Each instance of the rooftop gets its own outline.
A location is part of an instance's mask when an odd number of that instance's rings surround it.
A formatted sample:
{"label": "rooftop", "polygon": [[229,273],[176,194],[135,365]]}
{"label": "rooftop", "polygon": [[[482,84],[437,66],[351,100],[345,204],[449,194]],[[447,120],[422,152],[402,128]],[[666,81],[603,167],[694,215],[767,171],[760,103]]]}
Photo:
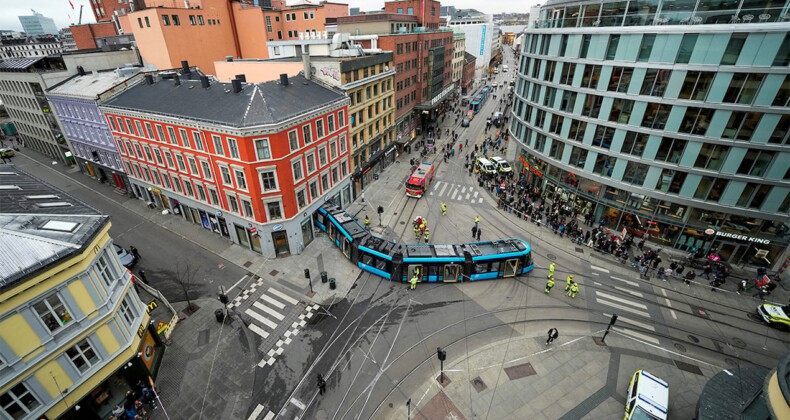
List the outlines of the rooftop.
{"label": "rooftop", "polygon": [[99,230],[110,221],[108,216],[100,215],[98,211],[78,201],[65,193],[10,164],[1,164],[0,169],[0,290],[5,289],[58,262],[82,251],[91,241]]}
{"label": "rooftop", "polygon": [[118,72],[114,71],[108,71],[88,73],[82,76],[76,75],[56,85],[48,90],[48,95],[63,96],[87,99],[96,99],[100,94],[133,77],[135,73],[130,75],[124,72]]}
{"label": "rooftop", "polygon": [[174,81],[156,77],[153,84],[141,83],[121,93],[104,104],[106,108],[124,109],[197,120],[239,128],[275,124],[338,101],[343,101],[346,97],[341,93],[299,76],[291,77],[287,86],[281,85],[279,80],[253,84],[243,83],[241,92],[234,94],[231,83],[212,82],[208,88],[203,88],[200,81],[187,80],[181,75],[181,85],[176,85]]}
{"label": "rooftop", "polygon": [[0,71],[11,72],[35,72],[58,71],[65,71],[66,67],[61,57],[32,57],[30,58],[8,58],[0,61]]}

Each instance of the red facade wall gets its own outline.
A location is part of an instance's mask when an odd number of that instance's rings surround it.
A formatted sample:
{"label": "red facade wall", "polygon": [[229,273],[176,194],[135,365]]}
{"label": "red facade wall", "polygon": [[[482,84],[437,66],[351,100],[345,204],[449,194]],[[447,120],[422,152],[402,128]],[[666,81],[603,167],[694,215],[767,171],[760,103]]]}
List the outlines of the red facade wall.
{"label": "red facade wall", "polygon": [[405,0],[401,1],[388,1],[384,3],[384,9],[386,13],[397,13],[400,8],[403,14],[407,14],[408,8],[412,8],[415,16],[417,16],[421,25],[433,29],[438,29],[440,22],[440,10],[441,6],[440,2],[431,0]]}
{"label": "red facade wall", "polygon": [[103,23],[98,23],[78,25],[73,25],[69,27],[71,31],[78,50],[83,49],[93,49],[98,47],[94,38],[112,36],[118,35],[114,23],[110,22],[101,22]]}
{"label": "red facade wall", "polygon": [[[254,212],[254,222],[268,223],[264,201],[276,197],[281,198],[283,217],[289,219],[299,214],[296,198],[296,191],[305,186],[307,205],[318,199],[327,191],[350,175],[347,106],[317,115],[309,121],[313,139],[311,143],[305,144],[301,128],[309,122],[304,122],[276,133],[251,137],[235,136],[217,132],[208,124],[197,122],[199,130],[182,126],[161,123],[145,118],[121,117],[124,121],[129,119],[135,127],[135,121],[139,121],[145,131],[145,122],[150,122],[156,138],[149,139],[136,133],[128,134],[118,130],[117,122],[110,125],[121,155],[130,178],[157,185],[158,188],[181,195],[186,195],[153,180],[147,181],[134,165],[158,171],[160,176],[173,175],[179,177],[184,191],[183,181],[199,182],[216,190],[220,203],[212,202],[207,190],[207,201],[200,200],[194,185],[195,194],[190,198],[229,213],[228,194],[237,194],[239,200],[249,198]],[[316,138],[316,121],[323,120],[324,128],[328,128],[327,117],[332,114],[337,122],[342,111],[344,116],[343,125],[320,139]],[[276,170],[278,191],[263,192],[258,169]],[[258,161],[256,156],[255,139],[268,138],[271,152],[271,159]],[[167,126],[172,128],[180,139],[180,129],[186,130],[192,147],[185,147],[181,141],[174,143],[167,140],[169,136]],[[288,132],[298,128],[299,149],[290,151]],[[293,176],[292,165],[294,161],[302,161],[303,178],[295,182]],[[233,169],[241,168],[244,172],[247,185],[246,190],[239,187]],[[235,139],[238,145],[239,159],[231,159],[228,144],[229,137]],[[194,131],[199,131],[203,140],[204,151],[196,150],[192,136]],[[221,166],[229,167],[231,175],[231,184],[226,186],[222,179]],[[316,170],[308,173],[307,156],[313,151]],[[221,137],[223,150],[220,155],[215,148],[212,135]],[[192,173],[187,156],[195,156],[198,169],[198,173]],[[175,154],[181,154],[185,161],[186,171],[179,170]],[[212,172],[211,177],[207,177],[200,163],[201,159],[208,162]],[[326,148],[327,163],[320,164],[318,149]],[[172,152],[175,168],[168,168],[165,152]],[[318,193],[315,197],[311,196],[308,184],[317,181]],[[322,188],[321,175],[327,172],[328,188]],[[337,140],[337,155],[332,159],[331,144]],[[160,140],[156,125],[161,125],[166,138]],[[120,117],[110,110],[104,110],[108,119]],[[158,162],[153,148],[159,149],[162,156],[162,164]],[[332,180],[332,168],[337,165],[337,180]],[[152,150],[150,161],[143,146],[147,146]],[[136,144],[140,146],[143,155],[138,155]],[[345,147],[341,147],[341,139],[345,140]],[[345,163],[345,176],[341,169]],[[132,150],[127,150],[130,143]]]}

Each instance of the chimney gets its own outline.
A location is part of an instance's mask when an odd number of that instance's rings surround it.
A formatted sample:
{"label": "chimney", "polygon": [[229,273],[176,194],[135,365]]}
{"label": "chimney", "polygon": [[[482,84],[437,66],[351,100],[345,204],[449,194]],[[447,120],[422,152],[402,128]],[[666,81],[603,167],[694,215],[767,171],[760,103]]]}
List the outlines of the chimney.
{"label": "chimney", "polygon": [[312,75],[311,72],[311,63],[309,49],[309,45],[305,45],[302,53],[302,57],[304,77],[308,80],[310,80]]}
{"label": "chimney", "polygon": [[80,77],[81,76],[85,76],[86,74],[84,68],[81,66],[77,66],[77,71]]}
{"label": "chimney", "polygon": [[236,79],[242,82],[242,83],[246,83],[246,75],[244,74],[239,74],[235,76],[235,80]]}
{"label": "chimney", "polygon": [[208,88],[210,85],[208,76],[200,76],[201,86],[204,88]]}
{"label": "chimney", "polygon": [[225,57],[227,62],[233,62],[234,58],[233,60],[233,56],[227,56]]}
{"label": "chimney", "polygon": [[174,78],[174,82],[175,86],[180,86],[181,82],[180,80],[180,76],[178,75],[177,74]]}
{"label": "chimney", "polygon": [[181,61],[182,68],[182,72],[185,74],[190,74],[191,72],[188,61],[186,60],[182,60],[184,61]]}
{"label": "chimney", "polygon": [[153,85],[154,83],[153,75],[147,74],[149,75],[145,75],[145,79],[147,84],[149,85]]}
{"label": "chimney", "polygon": [[241,80],[235,79],[231,81],[232,85],[232,89],[234,93],[240,93],[242,89],[242,84]]}
{"label": "chimney", "polygon": [[288,76],[286,73],[282,73],[281,75],[280,73],[280,82],[282,86],[287,86],[289,83]]}

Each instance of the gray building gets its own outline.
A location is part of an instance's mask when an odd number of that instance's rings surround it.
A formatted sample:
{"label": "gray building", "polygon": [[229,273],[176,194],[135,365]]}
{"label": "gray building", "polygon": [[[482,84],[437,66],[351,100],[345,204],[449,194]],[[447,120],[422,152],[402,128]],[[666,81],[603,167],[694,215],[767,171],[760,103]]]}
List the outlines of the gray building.
{"label": "gray building", "polygon": [[786,12],[787,2],[774,3],[746,0],[727,5],[694,0],[681,4],[667,1],[597,2],[551,1],[542,7],[536,28],[527,30],[519,62],[510,130],[512,137],[508,153],[529,183],[542,187],[614,232],[626,231],[648,239],[656,247],[686,251],[716,252],[729,263],[763,265],[779,269],[788,261],[790,195],[790,26]]}
{"label": "gray building", "polygon": [[18,17],[25,33],[28,36],[53,35],[58,35],[59,32],[53,19],[46,17],[34,11],[32,16],[20,16]]}

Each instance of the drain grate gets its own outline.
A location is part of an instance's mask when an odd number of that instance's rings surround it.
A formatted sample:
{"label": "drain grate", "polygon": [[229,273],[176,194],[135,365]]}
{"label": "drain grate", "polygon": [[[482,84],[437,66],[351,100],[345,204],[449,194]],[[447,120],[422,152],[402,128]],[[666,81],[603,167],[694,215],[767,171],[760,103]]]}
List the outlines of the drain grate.
{"label": "drain grate", "polygon": [[205,329],[198,332],[198,345],[201,346],[208,344],[210,336],[210,331],[209,329]]}
{"label": "drain grate", "polygon": [[687,350],[685,346],[679,343],[675,343],[674,346],[677,350],[683,353],[685,353]]}
{"label": "drain grate", "polygon": [[584,252],[583,248],[577,247],[575,247],[575,250],[576,252],[584,254]]}
{"label": "drain grate", "polygon": [[689,340],[693,342],[694,343],[699,343],[700,341],[696,336],[692,335],[688,335]]}
{"label": "drain grate", "polygon": [[245,268],[249,268],[252,264],[252,262],[248,261],[243,264],[243,265]]}
{"label": "drain grate", "polygon": [[530,363],[523,364],[504,369],[507,375],[511,381],[525,377],[535,375],[536,372]]}
{"label": "drain grate", "polygon": [[698,366],[694,365],[688,363],[675,360],[674,361],[675,365],[680,369],[684,371],[698,375],[702,375],[702,372]]}
{"label": "drain grate", "polygon": [[557,259],[557,256],[553,254],[549,253],[548,255],[547,253],[547,258],[552,261]]}
{"label": "drain grate", "polygon": [[275,276],[279,274],[279,271],[275,270],[273,270],[268,274],[271,276]]}
{"label": "drain grate", "polygon": [[698,307],[691,305],[692,313],[696,316],[706,319],[710,319],[710,316],[706,310],[700,307]]}
{"label": "drain grate", "polygon": [[734,346],[743,349],[747,348],[745,347],[747,346],[745,341],[736,337],[737,338],[732,338],[731,343]]}
{"label": "drain grate", "polygon": [[483,380],[478,376],[471,381],[471,383],[475,390],[479,393],[488,388],[487,387],[487,386]]}

